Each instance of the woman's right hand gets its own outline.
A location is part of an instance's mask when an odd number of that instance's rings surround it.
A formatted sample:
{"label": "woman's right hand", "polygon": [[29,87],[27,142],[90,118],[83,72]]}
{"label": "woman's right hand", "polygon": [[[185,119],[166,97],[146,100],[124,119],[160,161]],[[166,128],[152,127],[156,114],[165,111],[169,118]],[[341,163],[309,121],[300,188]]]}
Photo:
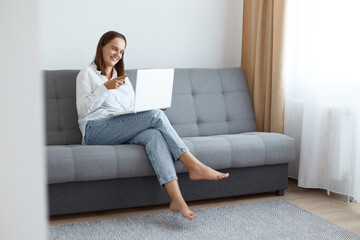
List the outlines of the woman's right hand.
{"label": "woman's right hand", "polygon": [[125,84],[125,79],[128,75],[126,74],[121,76],[108,81],[105,84],[104,82],[104,86],[108,89],[116,89],[120,87],[121,85]]}

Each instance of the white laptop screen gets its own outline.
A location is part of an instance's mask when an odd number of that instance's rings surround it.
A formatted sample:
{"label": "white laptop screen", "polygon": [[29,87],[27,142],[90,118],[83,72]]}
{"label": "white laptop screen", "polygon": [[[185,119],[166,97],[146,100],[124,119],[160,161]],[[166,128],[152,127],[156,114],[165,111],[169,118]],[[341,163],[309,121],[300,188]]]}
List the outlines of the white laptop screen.
{"label": "white laptop screen", "polygon": [[136,87],[135,96],[135,107],[134,111],[137,112],[149,110],[154,109],[167,108],[171,106],[174,73],[174,69],[142,69],[137,71]]}

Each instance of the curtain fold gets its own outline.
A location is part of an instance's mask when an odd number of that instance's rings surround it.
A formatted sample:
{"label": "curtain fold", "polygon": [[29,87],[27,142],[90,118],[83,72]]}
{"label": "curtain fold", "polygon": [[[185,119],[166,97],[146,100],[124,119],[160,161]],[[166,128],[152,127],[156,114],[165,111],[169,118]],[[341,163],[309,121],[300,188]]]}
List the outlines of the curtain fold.
{"label": "curtain fold", "polygon": [[283,54],[283,38],[285,5],[285,0],[244,0],[243,38],[242,45],[242,68],[245,70],[248,81],[249,89],[253,104],[258,131],[274,132],[283,133],[284,125],[284,102],[285,98],[284,91],[284,82],[282,78]]}
{"label": "curtain fold", "polygon": [[299,186],[310,188],[319,188],[353,197],[356,201],[360,201],[360,79],[358,71],[358,59],[360,55],[360,36],[356,30],[360,19],[358,12],[360,2],[356,0],[350,0],[340,3],[335,0],[304,0],[300,1],[289,1],[286,12],[285,42],[284,71],[283,75],[286,80],[285,127],[284,133],[296,139],[297,149],[297,161],[289,165],[289,175],[298,179]]}

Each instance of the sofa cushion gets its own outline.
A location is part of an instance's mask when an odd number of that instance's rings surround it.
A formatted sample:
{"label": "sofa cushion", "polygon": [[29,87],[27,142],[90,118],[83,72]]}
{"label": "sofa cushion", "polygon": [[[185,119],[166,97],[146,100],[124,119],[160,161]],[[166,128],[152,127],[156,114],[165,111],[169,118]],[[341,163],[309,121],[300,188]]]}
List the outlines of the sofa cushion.
{"label": "sofa cushion", "polygon": [[173,94],[172,107],[165,112],[173,126],[181,137],[206,136],[222,134],[240,133],[256,131],[256,124],[244,70],[240,68],[225,68],[221,69],[176,69],[174,79],[174,90]]}
{"label": "sofa cushion", "polygon": [[249,167],[287,163],[295,160],[295,142],[292,138],[282,134],[258,132],[252,132],[248,133],[223,135],[217,135],[205,137],[197,137],[185,138],[183,139],[185,143],[196,157],[204,163],[216,169],[247,167]]}
{"label": "sofa cushion", "polygon": [[[144,147],[140,145],[126,145],[102,146],[85,146],[79,145],[57,146],[47,146],[48,172],[48,184],[81,181],[90,181],[132,177],[153,176],[155,173],[149,161]],[[286,163],[295,159],[295,143],[293,139],[285,135],[273,133],[251,132],[250,133],[192,137],[183,138],[184,142],[198,159],[209,166],[216,169],[220,169],[244,167],[250,167]],[[178,173],[187,171],[185,167],[179,161],[175,161],[175,166]]]}
{"label": "sofa cushion", "polygon": [[46,137],[47,145],[76,144],[81,143],[82,138],[78,123],[78,119],[76,105],[76,78],[79,71],[77,70],[48,70],[44,71],[45,87],[45,99],[46,127]]}

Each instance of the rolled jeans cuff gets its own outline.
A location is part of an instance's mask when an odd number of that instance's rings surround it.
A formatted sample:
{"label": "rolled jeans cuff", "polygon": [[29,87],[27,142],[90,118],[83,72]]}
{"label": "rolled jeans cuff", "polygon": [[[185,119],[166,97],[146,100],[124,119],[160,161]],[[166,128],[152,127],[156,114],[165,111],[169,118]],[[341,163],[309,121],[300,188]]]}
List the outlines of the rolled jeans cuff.
{"label": "rolled jeans cuff", "polygon": [[180,149],[176,152],[176,155],[174,155],[175,160],[177,160],[178,161],[180,156],[186,152],[190,150],[189,149],[185,147]]}
{"label": "rolled jeans cuff", "polygon": [[174,180],[178,180],[177,176],[170,176],[168,177],[164,177],[166,178],[159,179],[160,186],[163,188],[165,187],[164,185],[169,182],[173,181]]}

